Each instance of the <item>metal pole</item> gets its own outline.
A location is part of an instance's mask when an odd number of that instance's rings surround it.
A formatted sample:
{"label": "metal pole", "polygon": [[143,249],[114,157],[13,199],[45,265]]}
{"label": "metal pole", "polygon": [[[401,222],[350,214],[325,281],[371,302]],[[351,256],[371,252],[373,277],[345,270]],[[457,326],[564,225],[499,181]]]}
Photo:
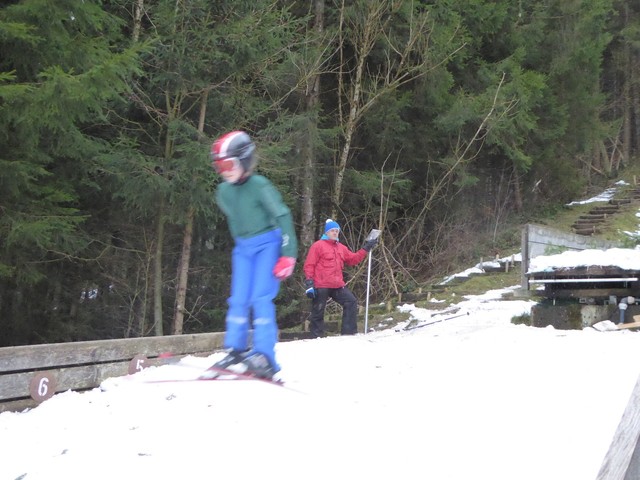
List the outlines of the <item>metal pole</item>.
{"label": "metal pole", "polygon": [[[364,330],[364,334],[368,334],[368,320],[369,298],[370,287],[371,267],[371,248],[368,253],[368,266],[367,279],[366,298],[365,317]],[[367,242],[378,239],[381,233],[381,231],[377,229],[372,229],[366,239]]]}
{"label": "metal pole", "polygon": [[368,320],[369,298],[370,285],[371,267],[371,251],[369,251],[368,256],[368,268],[367,279],[366,298],[365,313],[364,334],[368,334]]}

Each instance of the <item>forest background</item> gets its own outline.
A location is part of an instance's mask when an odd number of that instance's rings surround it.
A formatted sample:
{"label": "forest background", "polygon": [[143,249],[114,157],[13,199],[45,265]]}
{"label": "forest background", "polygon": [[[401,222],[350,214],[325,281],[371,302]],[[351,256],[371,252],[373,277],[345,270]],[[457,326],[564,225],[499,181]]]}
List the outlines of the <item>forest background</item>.
{"label": "forest background", "polygon": [[[293,278],[284,282],[277,300],[281,328],[301,323],[308,311],[300,265],[327,217],[335,218],[343,228],[342,241],[353,250],[359,248],[370,228],[383,229],[383,240],[374,253],[371,298],[379,302],[437,275],[446,275],[474,256],[518,243],[521,224],[576,197],[638,161],[640,146],[640,2],[624,0],[277,0],[6,0],[0,2],[0,346],[223,330],[229,284],[231,237],[212,196],[219,179],[210,167],[209,148],[216,135],[243,128],[256,140],[260,158],[259,171],[273,181],[292,210],[300,242],[299,263]],[[366,262],[348,272],[350,285],[362,300],[366,282]]]}

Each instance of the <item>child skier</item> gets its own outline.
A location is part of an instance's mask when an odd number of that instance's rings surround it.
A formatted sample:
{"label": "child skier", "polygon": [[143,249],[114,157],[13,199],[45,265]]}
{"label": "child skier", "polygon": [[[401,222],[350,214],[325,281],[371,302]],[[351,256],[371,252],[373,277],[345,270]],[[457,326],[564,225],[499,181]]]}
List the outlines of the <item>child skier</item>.
{"label": "child skier", "polygon": [[[252,173],[256,165],[255,145],[247,133],[240,131],[234,131],[224,135],[214,142],[211,148],[212,165],[224,181],[216,189],[216,202],[227,218],[229,229],[235,243],[232,253],[231,293],[228,302],[224,347],[230,350],[226,357],[217,362],[214,367],[250,374],[262,378],[272,378],[280,369],[275,357],[275,347],[278,335],[275,306],[273,301],[279,291],[279,283],[293,273],[297,255],[297,242],[291,212],[283,202],[280,193],[266,177]],[[248,344],[251,311],[253,315],[253,340],[251,349]]]}

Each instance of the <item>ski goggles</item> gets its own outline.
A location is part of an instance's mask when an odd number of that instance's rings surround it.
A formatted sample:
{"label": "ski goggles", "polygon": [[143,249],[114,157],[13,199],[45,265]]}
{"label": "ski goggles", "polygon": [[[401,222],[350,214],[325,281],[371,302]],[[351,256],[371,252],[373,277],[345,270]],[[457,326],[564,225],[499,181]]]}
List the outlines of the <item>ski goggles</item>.
{"label": "ski goggles", "polygon": [[227,158],[217,159],[213,160],[213,166],[218,174],[231,171],[240,165],[239,158],[235,157],[225,157]]}

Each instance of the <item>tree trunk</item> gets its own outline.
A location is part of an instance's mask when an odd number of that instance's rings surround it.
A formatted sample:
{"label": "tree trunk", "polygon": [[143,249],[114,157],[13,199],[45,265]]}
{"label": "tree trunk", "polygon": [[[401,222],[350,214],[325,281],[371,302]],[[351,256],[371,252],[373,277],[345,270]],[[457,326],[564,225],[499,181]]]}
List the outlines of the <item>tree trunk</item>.
{"label": "tree trunk", "polygon": [[139,39],[141,28],[141,22],[143,14],[144,8],[144,0],[137,0],[136,4],[134,8],[134,22],[132,36],[133,43],[137,43]]}
{"label": "tree trunk", "polygon": [[[300,236],[302,251],[307,251],[313,242],[314,236],[314,211],[313,196],[314,198],[315,161],[314,148],[312,144],[315,130],[317,126],[314,120],[310,118],[307,121],[307,127],[301,138],[301,152],[304,164],[302,182],[301,236]],[[308,105],[310,101],[308,98]]]}
{"label": "tree trunk", "polygon": [[178,282],[177,287],[173,323],[172,334],[178,335],[183,333],[184,316],[188,278],[188,274],[190,261],[193,229],[194,218],[195,212],[193,207],[190,207],[188,212],[183,239],[183,244],[180,262],[179,263],[177,277]]}
{"label": "tree trunk", "polygon": [[[316,73],[309,79],[306,94],[306,105],[308,116],[307,120],[308,126],[303,134],[301,150],[304,164],[302,183],[301,242],[304,251],[308,250],[315,238],[314,225],[314,206],[313,202],[314,192],[315,166],[316,162],[314,142],[317,137],[317,108],[319,103],[320,85],[320,74]],[[315,0],[315,17],[314,26],[320,43],[324,27],[324,0]]]}
{"label": "tree trunk", "polygon": [[640,91],[638,77],[640,74],[640,59],[637,53],[631,53],[630,70],[627,77],[627,81],[631,83],[629,103],[629,117],[635,119],[633,124],[631,119],[629,121],[631,133],[630,146],[630,155],[636,157],[640,154]]}
{"label": "tree trunk", "polygon": [[520,177],[518,174],[518,170],[517,166],[513,165],[513,178],[512,182],[513,188],[513,195],[514,201],[515,211],[520,214],[523,210],[523,201],[521,188],[520,181]]}
{"label": "tree trunk", "polygon": [[162,257],[165,220],[163,212],[164,208],[162,201],[161,203],[158,215],[158,224],[157,222],[154,262],[154,334],[157,336],[163,336],[162,287],[163,283],[162,276]]}
{"label": "tree trunk", "polygon": [[[622,128],[622,163],[628,165],[631,157],[631,152],[632,132],[631,128],[632,124],[632,106],[633,102],[631,96],[631,85],[634,73],[633,68],[633,55],[631,51],[631,47],[627,41],[623,46],[623,66],[622,71],[625,72],[622,81],[622,115],[623,119]],[[622,8],[624,12],[624,24],[628,26],[629,18],[628,5],[623,5]]]}

